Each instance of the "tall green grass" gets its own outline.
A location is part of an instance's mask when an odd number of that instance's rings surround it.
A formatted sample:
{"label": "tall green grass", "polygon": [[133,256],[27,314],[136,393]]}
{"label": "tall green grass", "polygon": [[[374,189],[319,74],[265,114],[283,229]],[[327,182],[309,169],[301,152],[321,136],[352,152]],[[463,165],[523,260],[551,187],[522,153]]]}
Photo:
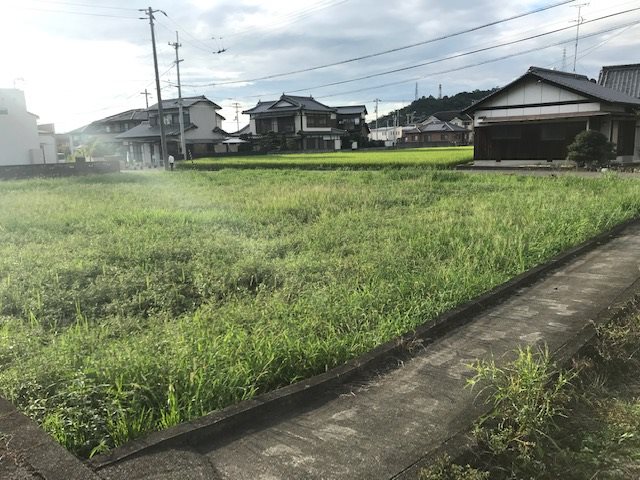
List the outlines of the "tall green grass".
{"label": "tall green grass", "polygon": [[250,168],[327,170],[344,169],[350,170],[417,167],[443,169],[472,161],[473,157],[473,147],[440,147],[432,148],[389,150],[352,151],[294,154],[278,154],[206,158],[178,163],[178,169],[210,170],[217,170],[229,168],[250,169]]}
{"label": "tall green grass", "polygon": [[478,175],[419,169],[313,172],[275,170],[125,174],[67,179],[0,182],[0,393],[41,424],[66,447],[84,456],[126,442],[145,432],[166,427],[331,368],[418,325],[603,230],[640,212],[640,184],[632,180]]}

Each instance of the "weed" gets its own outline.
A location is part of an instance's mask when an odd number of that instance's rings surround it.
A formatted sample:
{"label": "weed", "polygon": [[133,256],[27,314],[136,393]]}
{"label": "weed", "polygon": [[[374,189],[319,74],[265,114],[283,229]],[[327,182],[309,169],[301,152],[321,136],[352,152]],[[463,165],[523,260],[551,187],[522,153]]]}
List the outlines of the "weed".
{"label": "weed", "polygon": [[570,177],[548,178],[493,176],[410,168],[373,171],[226,170],[218,172],[182,172],[172,175],[139,173],[58,179],[1,182],[0,239],[0,393],[54,434],[69,449],[84,456],[119,445],[146,432],[182,422],[326,370],[398,336],[572,246],[640,212],[640,183],[622,178],[614,182]]}
{"label": "weed", "polygon": [[552,443],[550,434],[556,427],[555,420],[565,414],[570,397],[571,381],[576,375],[576,371],[566,371],[555,367],[546,348],[534,353],[530,347],[518,350],[516,359],[502,367],[497,366],[493,359],[477,361],[473,366],[475,376],[467,382],[469,386],[484,385],[480,393],[491,406],[491,411],[479,419],[474,428],[474,433],[479,442],[493,454],[514,458],[514,469],[518,463],[529,469],[543,456],[545,449]]}
{"label": "weed", "polygon": [[489,479],[489,472],[480,471],[468,465],[463,466],[453,463],[449,457],[445,455],[437,459],[435,463],[426,468],[422,469],[420,473],[420,480],[484,480]]}

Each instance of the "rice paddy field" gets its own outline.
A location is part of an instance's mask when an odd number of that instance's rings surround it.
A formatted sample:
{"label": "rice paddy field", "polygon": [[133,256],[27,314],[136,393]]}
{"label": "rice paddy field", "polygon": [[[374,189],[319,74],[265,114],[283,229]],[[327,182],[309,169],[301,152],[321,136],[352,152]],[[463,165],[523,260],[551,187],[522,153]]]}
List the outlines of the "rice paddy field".
{"label": "rice paddy field", "polygon": [[416,167],[439,168],[447,168],[459,164],[471,162],[473,158],[473,147],[468,145],[463,147],[453,147],[389,150],[343,151],[319,153],[258,155],[205,158],[192,161],[179,162],[176,166],[180,169],[215,170],[230,168],[248,169],[253,168],[279,168],[323,170],[332,169],[375,169]]}
{"label": "rice paddy field", "polygon": [[640,212],[640,182],[610,176],[598,178],[479,175],[421,168],[365,171],[227,170],[216,172],[137,172],[75,178],[0,182],[0,393],[37,421],[68,449],[85,457],[123,443],[151,430],[162,429],[329,369],[423,323],[568,248]]}

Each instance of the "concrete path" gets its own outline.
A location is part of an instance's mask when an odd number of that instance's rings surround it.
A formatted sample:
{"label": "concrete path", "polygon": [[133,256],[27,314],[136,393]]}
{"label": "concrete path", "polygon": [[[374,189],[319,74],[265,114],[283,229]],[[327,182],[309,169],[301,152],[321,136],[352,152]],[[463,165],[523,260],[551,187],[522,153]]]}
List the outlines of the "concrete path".
{"label": "concrete path", "polygon": [[555,351],[578,336],[583,327],[600,315],[624,293],[628,293],[640,276],[640,225],[636,224],[628,227],[608,243],[574,259],[476,317],[473,321],[429,344],[417,345],[413,356],[404,360],[398,367],[343,386],[303,409],[297,409],[258,421],[238,430],[190,447],[153,449],[102,467],[97,472],[103,479],[224,479],[245,480],[306,479],[392,479],[410,469],[419,459],[468,426],[481,409],[474,401],[475,393],[465,387],[465,380],[470,374],[467,365],[478,359],[493,355],[501,362],[506,361],[518,345],[548,344],[551,351]]}

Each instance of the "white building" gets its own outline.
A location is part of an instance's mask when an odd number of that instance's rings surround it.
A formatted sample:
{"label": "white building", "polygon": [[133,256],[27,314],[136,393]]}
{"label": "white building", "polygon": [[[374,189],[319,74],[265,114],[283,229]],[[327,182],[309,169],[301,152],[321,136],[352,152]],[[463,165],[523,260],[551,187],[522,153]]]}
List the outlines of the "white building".
{"label": "white building", "polygon": [[38,117],[27,111],[24,92],[17,89],[0,89],[0,165],[20,165],[44,163],[44,159],[40,144],[37,122]]}
{"label": "white building", "polygon": [[397,126],[392,126],[390,127],[386,127],[374,128],[370,130],[369,136],[369,140],[378,141],[384,141],[386,146],[392,146],[394,145],[403,138],[403,129],[407,127]]}

